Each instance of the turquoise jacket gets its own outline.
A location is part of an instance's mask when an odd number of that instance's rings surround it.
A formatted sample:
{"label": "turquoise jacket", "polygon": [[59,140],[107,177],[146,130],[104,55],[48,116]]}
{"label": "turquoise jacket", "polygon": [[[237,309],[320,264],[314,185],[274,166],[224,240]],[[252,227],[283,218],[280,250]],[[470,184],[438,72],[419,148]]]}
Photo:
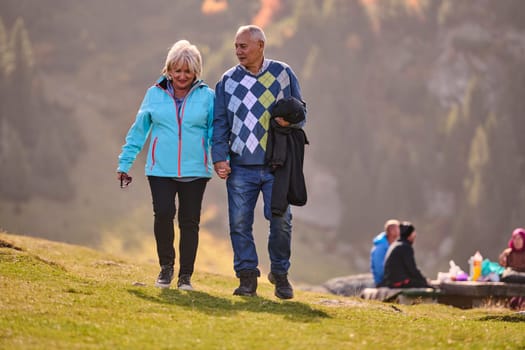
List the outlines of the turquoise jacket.
{"label": "turquoise jacket", "polygon": [[164,77],[160,77],[156,84],[148,89],[136,117],[135,121],[128,132],[125,143],[119,156],[119,163],[117,171],[128,173],[133,163],[150,135],[150,141],[145,168],[145,175],[165,177],[203,177],[210,178],[212,174],[212,166],[210,154],[213,116],[214,112],[214,92],[202,81],[196,81],[184,100],[179,114],[174,97],[168,90],[168,80]]}

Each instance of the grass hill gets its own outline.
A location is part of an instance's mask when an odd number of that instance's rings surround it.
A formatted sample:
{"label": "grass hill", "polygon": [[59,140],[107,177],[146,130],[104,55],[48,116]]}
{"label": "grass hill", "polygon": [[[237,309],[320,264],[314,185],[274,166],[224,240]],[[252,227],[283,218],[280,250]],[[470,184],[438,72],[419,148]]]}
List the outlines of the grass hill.
{"label": "grass hill", "polygon": [[238,281],[231,276],[216,274],[198,270],[193,278],[195,292],[182,292],[175,289],[160,290],[153,287],[153,280],[158,271],[155,263],[110,254],[82,247],[0,232],[0,349],[322,349],[395,349],[400,348],[423,349],[516,349],[525,347],[525,336],[523,329],[524,316],[504,309],[492,308],[461,310],[441,305],[426,305],[404,306],[298,291],[293,301],[282,301],[273,296],[273,288],[264,278],[260,279],[259,296],[252,298],[233,297],[231,293]]}

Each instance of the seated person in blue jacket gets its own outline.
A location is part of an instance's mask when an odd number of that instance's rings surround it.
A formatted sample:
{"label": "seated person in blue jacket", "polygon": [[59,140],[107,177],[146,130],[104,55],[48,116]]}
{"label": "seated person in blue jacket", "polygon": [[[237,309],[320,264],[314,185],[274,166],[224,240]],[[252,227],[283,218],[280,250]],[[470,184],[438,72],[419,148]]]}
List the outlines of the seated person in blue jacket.
{"label": "seated person in blue jacket", "polygon": [[373,275],[375,285],[379,286],[383,279],[384,271],[384,263],[386,254],[389,246],[399,238],[399,220],[391,219],[386,221],[383,232],[379,233],[373,240],[373,246],[370,253],[370,268]]}
{"label": "seated person in blue jacket", "polygon": [[417,234],[414,226],[409,222],[405,221],[400,224],[400,238],[389,247],[385,260],[384,273],[384,278],[381,286],[393,288],[419,288],[432,287],[417,267],[414,254],[413,245]]}

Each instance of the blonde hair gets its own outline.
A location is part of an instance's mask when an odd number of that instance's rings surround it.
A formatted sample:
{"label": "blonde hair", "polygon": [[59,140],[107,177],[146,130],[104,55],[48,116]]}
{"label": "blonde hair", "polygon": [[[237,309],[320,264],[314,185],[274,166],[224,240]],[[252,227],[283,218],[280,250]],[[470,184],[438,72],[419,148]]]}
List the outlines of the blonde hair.
{"label": "blonde hair", "polygon": [[195,45],[191,44],[188,40],[179,40],[170,48],[166,58],[165,64],[162,70],[162,74],[169,79],[168,72],[173,68],[179,67],[185,64],[187,64],[190,71],[195,74],[197,79],[201,75],[202,71],[202,58],[200,52]]}
{"label": "blonde hair", "polygon": [[386,221],[384,227],[385,231],[387,231],[390,226],[398,226],[400,225],[400,221],[396,219],[390,219]]}

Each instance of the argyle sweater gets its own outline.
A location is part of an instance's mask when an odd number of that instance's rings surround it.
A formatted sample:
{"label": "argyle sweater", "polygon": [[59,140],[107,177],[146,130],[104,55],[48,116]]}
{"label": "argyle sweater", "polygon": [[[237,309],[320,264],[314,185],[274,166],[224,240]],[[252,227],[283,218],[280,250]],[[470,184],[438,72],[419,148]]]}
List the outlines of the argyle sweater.
{"label": "argyle sweater", "polygon": [[302,101],[299,83],[292,69],[285,63],[265,58],[260,72],[256,75],[252,74],[239,64],[227,71],[216,85],[212,143],[212,158],[214,163],[220,161],[229,160],[232,165],[264,165],[270,117],[269,111],[276,101],[284,97],[293,96]]}

